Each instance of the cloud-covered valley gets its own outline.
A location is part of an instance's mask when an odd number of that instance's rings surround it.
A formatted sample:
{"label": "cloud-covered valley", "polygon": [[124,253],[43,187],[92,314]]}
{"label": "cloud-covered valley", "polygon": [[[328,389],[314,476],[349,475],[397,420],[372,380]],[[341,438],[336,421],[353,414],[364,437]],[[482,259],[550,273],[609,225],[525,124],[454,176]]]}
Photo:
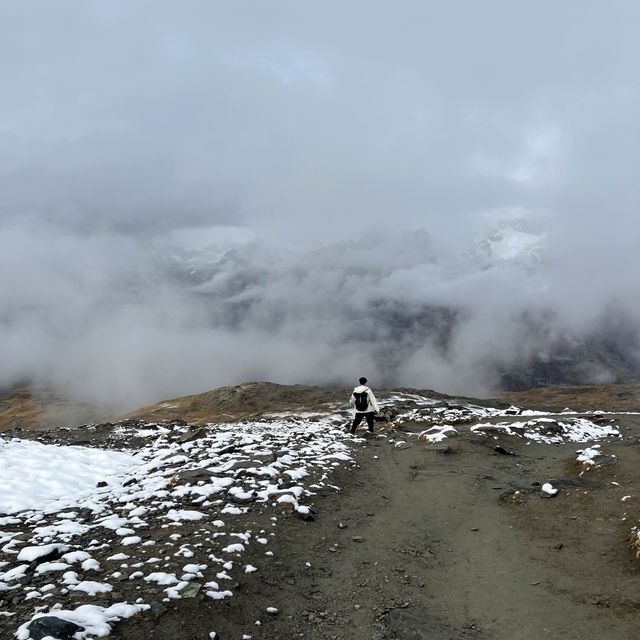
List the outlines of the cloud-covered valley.
{"label": "cloud-covered valley", "polygon": [[0,115],[0,386],[35,380],[74,397],[113,402],[118,408],[249,379],[313,383],[346,383],[365,372],[373,383],[433,387],[449,392],[483,393],[547,383],[602,382],[625,379],[638,373],[637,239],[640,234],[636,169],[640,160],[638,6],[629,0],[589,6],[581,2],[495,2],[481,4],[420,2],[372,3],[243,3],[242,7],[197,1],[171,6],[148,2],[3,3],[0,24],[0,73],[4,81]]}
{"label": "cloud-covered valley", "polygon": [[514,214],[497,222],[493,218],[485,236],[467,245],[453,246],[422,229],[393,235],[370,233],[368,237],[330,244],[311,250],[295,250],[250,239],[199,249],[113,236],[78,237],[41,226],[11,230],[13,251],[2,252],[2,297],[5,301],[1,347],[4,355],[1,384],[10,385],[25,380],[53,386],[61,392],[83,400],[112,402],[119,408],[247,380],[269,380],[286,383],[347,384],[364,372],[378,385],[399,385],[480,394],[547,383],[591,383],[621,380],[637,371],[637,306],[630,293],[593,280],[580,288],[579,274],[569,272],[543,227],[530,218]]}

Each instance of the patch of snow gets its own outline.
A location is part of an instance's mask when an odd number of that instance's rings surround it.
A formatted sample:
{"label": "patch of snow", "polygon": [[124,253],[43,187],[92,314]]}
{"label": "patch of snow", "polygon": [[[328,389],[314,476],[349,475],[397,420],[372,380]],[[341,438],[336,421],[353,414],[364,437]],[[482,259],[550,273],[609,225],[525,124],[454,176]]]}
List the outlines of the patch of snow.
{"label": "patch of snow", "polygon": [[83,447],[46,445],[35,441],[0,438],[0,485],[3,489],[0,495],[0,513],[8,514],[30,509],[52,511],[75,505],[83,498],[88,497],[96,492],[96,483],[121,476],[137,463],[136,457],[128,453]]}
{"label": "patch of snow", "polygon": [[171,520],[177,522],[185,520],[190,521],[199,520],[205,517],[205,514],[197,511],[185,510],[177,510],[171,509],[165,516],[166,518]]}
{"label": "patch of snow", "polygon": [[17,559],[19,561],[31,562],[54,552],[65,552],[69,550],[68,545],[58,544],[49,544],[37,546],[30,546],[22,548],[18,554]]}
{"label": "patch of snow", "polygon": [[144,581],[149,582],[154,582],[161,585],[169,585],[178,583],[179,581],[174,573],[155,572],[148,575],[144,578]]}
{"label": "patch of snow", "polygon": [[82,631],[77,632],[73,637],[77,640],[85,640],[91,637],[101,637],[109,635],[111,631],[110,623],[129,618],[141,611],[149,609],[149,605],[143,604],[133,605],[124,602],[114,604],[107,608],[95,605],[82,605],[73,610],[58,609],[45,613],[41,612],[34,615],[30,620],[19,627],[15,633],[17,640],[29,640],[30,636],[28,626],[34,620],[49,615],[74,623],[82,627]]}
{"label": "patch of snow", "polygon": [[77,591],[81,591],[91,596],[94,596],[99,593],[106,593],[112,591],[113,587],[109,584],[92,581],[83,581],[71,587],[72,590]]}
{"label": "patch of snow", "polygon": [[593,445],[592,447],[577,451],[578,454],[577,461],[579,463],[590,466],[596,464],[596,459],[603,455],[600,449],[600,445]]}
{"label": "patch of snow", "polygon": [[434,443],[440,442],[450,436],[458,433],[456,429],[449,425],[443,425],[436,427],[431,427],[431,428],[419,433],[419,439]]}

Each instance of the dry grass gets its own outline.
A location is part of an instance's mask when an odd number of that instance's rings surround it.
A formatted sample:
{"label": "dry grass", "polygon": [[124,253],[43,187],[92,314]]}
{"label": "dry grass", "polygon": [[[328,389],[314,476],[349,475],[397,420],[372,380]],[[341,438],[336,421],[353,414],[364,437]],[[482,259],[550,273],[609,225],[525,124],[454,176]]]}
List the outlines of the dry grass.
{"label": "dry grass", "polygon": [[350,389],[330,389],[298,385],[280,385],[272,383],[260,382],[220,388],[200,394],[167,400],[134,411],[123,417],[128,418],[134,417],[153,421],[183,419],[192,424],[202,424],[220,422],[229,422],[239,418],[244,418],[278,411],[323,411],[328,409],[328,403],[348,403]]}
{"label": "dry grass", "polygon": [[70,401],[61,398],[50,391],[19,388],[0,395],[0,433],[14,430],[18,428],[28,430],[47,429],[61,425],[70,426],[76,426],[90,422],[107,420],[110,414],[107,409]]}
{"label": "dry grass", "polygon": [[33,398],[31,392],[25,389],[18,389],[4,395],[0,400],[0,432],[11,430],[17,427],[26,428],[31,428],[38,424],[42,417],[46,409],[45,403],[37,401]]}

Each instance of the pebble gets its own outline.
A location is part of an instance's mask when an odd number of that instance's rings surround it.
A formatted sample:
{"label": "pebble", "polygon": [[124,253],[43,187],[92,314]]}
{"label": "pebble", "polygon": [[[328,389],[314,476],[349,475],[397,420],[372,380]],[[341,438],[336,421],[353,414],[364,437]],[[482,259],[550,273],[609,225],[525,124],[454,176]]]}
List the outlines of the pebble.
{"label": "pebble", "polygon": [[500,445],[496,445],[493,450],[503,455],[511,456],[515,456],[516,454],[515,452],[505,448]]}
{"label": "pebble", "polygon": [[185,588],[181,590],[180,594],[181,598],[194,598],[199,593],[202,586],[200,583],[190,582]]}
{"label": "pebble", "polygon": [[363,541],[363,537],[361,536],[353,536],[352,539],[354,542],[359,543]]}

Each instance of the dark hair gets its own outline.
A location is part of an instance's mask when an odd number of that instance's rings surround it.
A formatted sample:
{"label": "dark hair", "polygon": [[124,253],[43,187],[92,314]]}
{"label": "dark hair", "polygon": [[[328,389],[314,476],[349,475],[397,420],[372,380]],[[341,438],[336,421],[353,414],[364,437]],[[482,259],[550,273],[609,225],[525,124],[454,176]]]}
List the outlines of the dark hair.
{"label": "dark hair", "polygon": [[365,385],[367,382],[367,378],[363,377],[361,377],[360,376],[359,381],[361,385]]}

